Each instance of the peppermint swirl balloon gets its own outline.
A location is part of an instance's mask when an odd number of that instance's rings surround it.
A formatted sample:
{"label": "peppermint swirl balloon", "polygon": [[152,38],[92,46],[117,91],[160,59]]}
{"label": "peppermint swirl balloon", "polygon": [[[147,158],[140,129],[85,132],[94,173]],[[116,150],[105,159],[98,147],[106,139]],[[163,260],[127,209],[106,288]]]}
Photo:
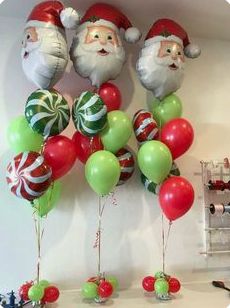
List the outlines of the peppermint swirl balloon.
{"label": "peppermint swirl balloon", "polygon": [[52,136],[60,134],[68,125],[70,120],[70,110],[67,102],[61,94],[54,90],[49,90],[51,91],[41,89],[34,92],[30,95],[27,101],[25,109],[25,115],[28,122],[31,128],[38,133],[44,136]]}
{"label": "peppermint swirl balloon", "polygon": [[121,172],[118,184],[116,185],[118,186],[123,184],[133,175],[135,168],[135,162],[133,154],[128,150],[124,148],[122,148],[116,153],[116,157],[117,157],[121,168]]}
{"label": "peppermint swirl balloon", "polygon": [[33,152],[23,152],[16,156],[7,167],[7,172],[6,177],[8,185],[12,193],[14,193],[17,197],[26,199],[32,201],[37,198],[44,194],[50,185],[51,181],[51,168],[44,162],[44,158],[39,153]]}
{"label": "peppermint swirl balloon", "polygon": [[72,115],[73,117],[73,121],[77,130],[81,132],[83,135],[90,136],[94,136],[104,129],[107,123],[107,108],[103,101],[98,94],[87,91],[81,94],[80,97],[75,100],[73,107]]}
{"label": "peppermint swirl balloon", "polygon": [[156,121],[153,118],[151,113],[147,111],[143,110],[139,110],[134,116],[133,121],[133,125],[134,131],[137,141],[141,144],[145,143],[144,142],[153,140],[158,138],[158,129]]}

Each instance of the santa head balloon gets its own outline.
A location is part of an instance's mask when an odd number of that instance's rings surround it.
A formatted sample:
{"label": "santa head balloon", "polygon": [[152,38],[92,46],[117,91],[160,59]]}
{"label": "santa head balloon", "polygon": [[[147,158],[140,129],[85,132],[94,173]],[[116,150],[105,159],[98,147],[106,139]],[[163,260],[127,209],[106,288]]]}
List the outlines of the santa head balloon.
{"label": "santa head balloon", "polygon": [[65,8],[61,2],[57,1],[45,1],[34,7],[27,20],[24,33],[24,38],[22,42],[22,49],[21,53],[23,70],[28,79],[32,81],[37,87],[44,89],[50,89],[60,80],[65,70],[68,60],[68,52],[65,34],[65,28],[75,29],[79,21],[79,16],[77,12],[71,8]]}
{"label": "santa head balloon", "polygon": [[146,36],[144,46],[141,51],[137,64],[137,72],[141,82],[145,88],[153,92],[154,96],[160,100],[179,89],[183,80],[185,63],[185,56],[192,58],[197,58],[200,54],[200,48],[196,45],[190,43],[186,31],[178,24],[174,21],[169,19],[160,19],[155,22]]}
{"label": "santa head balloon", "polygon": [[91,6],[86,12],[81,21],[80,25],[74,38],[70,52],[70,56],[73,62],[76,72],[83,77],[91,80],[93,86],[99,87],[103,83],[116,78],[119,74],[125,61],[125,52],[120,35],[120,29],[125,30],[124,37],[127,42],[133,43],[139,40],[141,35],[138,29],[133,27],[128,18],[118,9],[108,4],[102,3],[98,3]]}

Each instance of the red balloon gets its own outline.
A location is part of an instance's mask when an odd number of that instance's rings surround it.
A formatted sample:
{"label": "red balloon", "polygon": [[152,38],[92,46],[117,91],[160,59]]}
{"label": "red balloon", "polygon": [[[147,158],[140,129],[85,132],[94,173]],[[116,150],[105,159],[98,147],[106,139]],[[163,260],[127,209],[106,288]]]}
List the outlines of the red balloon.
{"label": "red balloon", "polygon": [[186,152],[192,144],[194,137],[194,132],[192,127],[190,123],[185,119],[181,118],[177,118],[170,121],[163,126],[161,133],[161,138],[160,138],[163,143],[167,145],[171,152],[174,160]]}
{"label": "red balloon", "polygon": [[99,136],[95,136],[89,137],[84,135],[77,131],[76,131],[72,138],[72,140],[75,146],[76,154],[77,158],[83,163],[85,164],[89,157],[95,152],[104,149],[103,145]]}
{"label": "red balloon", "polygon": [[109,112],[111,111],[120,109],[121,104],[122,100],[120,91],[119,90],[114,84],[110,83],[105,83],[101,85],[98,91],[99,96],[101,97],[107,107],[107,111]]}
{"label": "red balloon", "polygon": [[194,201],[194,190],[192,186],[189,181],[182,177],[178,176],[173,176],[166,180],[161,186],[159,194],[159,200],[161,208],[167,218],[171,221],[175,220],[182,216],[187,212],[188,212],[192,205]]}
{"label": "red balloon", "polygon": [[142,282],[142,285],[145,291],[149,292],[153,292],[155,290],[154,288],[154,284],[156,280],[155,278],[151,276],[148,276],[144,278]]}
{"label": "red balloon", "polygon": [[60,293],[58,288],[54,286],[50,286],[46,288],[45,287],[44,293],[44,297],[43,295],[42,302],[45,303],[54,303],[59,297]]}
{"label": "red balloon", "polygon": [[73,166],[75,162],[76,158],[76,153],[75,146],[72,140],[64,136],[56,136],[49,138],[45,145],[43,154],[47,163],[48,163],[52,170],[52,179],[55,180],[65,175]]}
{"label": "red balloon", "polygon": [[107,281],[103,281],[101,282],[100,283],[98,289],[98,295],[102,298],[107,298],[111,296],[113,292],[113,288],[111,283]]}
{"label": "red balloon", "polygon": [[33,282],[31,281],[32,282],[28,282],[22,285],[19,289],[19,294],[20,298],[21,298],[25,301],[29,301],[28,293],[30,288],[33,286]]}
{"label": "red balloon", "polygon": [[168,280],[169,288],[169,292],[172,293],[176,293],[180,290],[181,286],[179,280],[175,278],[171,278]]}

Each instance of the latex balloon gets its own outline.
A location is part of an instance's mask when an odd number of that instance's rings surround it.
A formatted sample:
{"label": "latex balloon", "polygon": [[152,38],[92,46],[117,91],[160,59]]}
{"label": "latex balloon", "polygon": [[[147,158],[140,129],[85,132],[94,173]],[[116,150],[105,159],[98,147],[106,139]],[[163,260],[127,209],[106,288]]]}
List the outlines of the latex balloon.
{"label": "latex balloon", "polygon": [[76,159],[76,153],[74,144],[72,140],[64,136],[55,136],[50,138],[49,138],[45,145],[44,149],[44,153],[45,161],[48,163],[52,170],[52,179],[55,180],[62,177],[63,176],[70,171],[74,164]]}
{"label": "latex balloon", "polygon": [[121,93],[118,88],[114,84],[110,83],[105,83],[101,85],[98,91],[98,93],[101,98],[104,102],[107,107],[107,111],[109,112],[111,111],[120,109],[122,101]]}
{"label": "latex balloon", "polygon": [[44,289],[48,287],[50,284],[47,280],[43,280],[39,281],[39,286],[43,287]]}
{"label": "latex balloon", "polygon": [[118,8],[106,3],[96,3],[90,6],[81,20],[81,24],[74,38],[70,51],[70,57],[73,62],[74,67],[77,73],[84,78],[89,78],[93,86],[99,87],[104,83],[110,80],[116,79],[120,72],[125,62],[125,50],[122,43],[119,32],[122,27],[125,31],[125,39],[129,42],[133,43],[139,40],[141,36],[140,32],[137,29],[133,27],[127,17]]}
{"label": "latex balloon", "polygon": [[29,290],[28,295],[29,299],[35,302],[39,301],[43,298],[44,294],[44,288],[42,287],[37,284],[33,285]]}
{"label": "latex balloon", "polygon": [[77,158],[83,163],[85,164],[88,159],[93,153],[104,149],[100,136],[98,135],[90,137],[84,135],[79,132],[76,131],[72,138],[74,145],[75,145],[76,153]]}
{"label": "latex balloon", "polygon": [[105,150],[115,153],[126,145],[131,136],[132,132],[132,125],[130,120],[128,116],[122,111],[112,111],[108,113],[108,123],[106,128],[102,131],[101,136],[102,142],[104,146]]}
{"label": "latex balloon", "polygon": [[76,28],[79,21],[79,16],[77,12],[71,8],[67,8],[65,9],[62,3],[58,1],[44,1],[34,7],[28,18],[25,26],[24,37],[22,43],[21,57],[23,70],[28,79],[32,81],[38,88],[50,89],[60,80],[64,72],[68,62],[68,51],[65,33],[65,28]]}
{"label": "latex balloon", "polygon": [[135,168],[135,162],[133,153],[130,150],[123,148],[116,153],[116,157],[117,157],[121,168],[121,172],[118,184],[116,185],[121,185],[125,183],[127,180],[131,178],[134,172]]}
{"label": "latex balloon", "polygon": [[89,136],[94,136],[104,129],[107,123],[107,108],[106,106],[98,94],[88,91],[82,93],[79,98],[76,99],[73,106],[72,115],[74,124],[77,130],[84,135]]}
{"label": "latex balloon", "polygon": [[7,171],[6,177],[8,185],[12,193],[14,193],[17,197],[32,201],[37,198],[43,195],[50,185],[52,172],[50,166],[44,161],[44,157],[38,153],[34,152],[23,152],[16,156],[8,166]]}
{"label": "latex balloon", "polygon": [[157,271],[159,272],[156,272],[154,276],[156,280],[157,279],[162,278],[166,278],[166,274],[162,271]]}
{"label": "latex balloon", "polygon": [[27,101],[25,108],[25,115],[28,122],[31,128],[38,133],[46,137],[60,134],[68,125],[70,120],[70,110],[67,102],[61,94],[54,90],[37,90],[30,95]]}
{"label": "latex balloon", "polygon": [[169,289],[169,285],[167,281],[163,278],[159,278],[161,279],[157,279],[154,284],[155,291],[157,295],[164,295],[168,294]]}
{"label": "latex balloon", "polygon": [[157,195],[159,194],[160,186],[160,185],[155,183],[147,178],[142,172],[141,175],[141,181],[147,191],[151,192]]}
{"label": "latex balloon", "polygon": [[107,151],[98,151],[90,156],[90,157],[87,161],[85,168],[85,175],[88,182],[92,189],[99,195],[103,196],[109,194],[114,188],[117,184],[119,180],[120,174],[120,166],[118,160],[115,155]]}
{"label": "latex balloon", "polygon": [[42,299],[43,302],[46,303],[53,303],[57,301],[59,297],[60,293],[58,288],[54,286],[49,286],[45,288],[44,295]]}
{"label": "latex balloon", "polygon": [[160,101],[155,105],[157,106],[153,106],[152,111],[153,117],[156,121],[159,127],[163,127],[166,123],[173,119],[178,118],[180,118],[182,114],[182,104],[180,100],[175,94],[170,94],[172,95],[167,96],[161,101]]}
{"label": "latex balloon", "polygon": [[[60,197],[61,191],[61,183],[58,181],[56,181],[52,183],[47,191],[46,191],[44,195],[39,198],[35,200],[33,204],[34,208],[36,208],[36,212],[38,216],[43,217],[47,215],[56,205]],[[40,284],[41,286],[41,281]]]}
{"label": "latex balloon", "polygon": [[82,294],[85,299],[94,299],[98,294],[98,288],[97,284],[96,284],[92,282],[87,282],[83,285],[82,290]]}
{"label": "latex balloon", "polygon": [[100,282],[100,283],[98,287],[98,295],[102,298],[107,298],[111,296],[113,292],[113,287],[111,283],[107,281],[104,281]]}
{"label": "latex balloon", "polygon": [[32,151],[39,152],[42,146],[43,142],[43,137],[31,129],[25,117],[24,116],[20,116],[11,121],[11,122],[8,128],[7,133],[8,140],[10,147],[15,153],[16,154],[27,151]]}
{"label": "latex balloon", "polygon": [[185,64],[185,55],[191,58],[199,57],[200,51],[199,47],[189,43],[188,34],[179,24],[172,20],[164,18],[165,19],[160,19],[155,22],[150,29],[147,35],[137,63],[137,72],[142,85],[147,89],[153,92],[154,96],[161,100],[179,89],[183,81]]}
{"label": "latex balloon", "polygon": [[112,285],[113,289],[113,291],[115,291],[119,288],[119,284],[118,279],[114,276],[107,276],[106,278],[106,282],[107,281]]}
{"label": "latex balloon", "polygon": [[157,141],[153,140],[155,141],[149,141],[143,144],[139,150],[138,153],[138,163],[142,173],[149,179],[155,183],[158,184],[160,183],[166,178],[170,171],[172,164],[172,159],[171,154],[168,148],[161,142]]}
{"label": "latex balloon", "polygon": [[171,221],[175,220],[181,217],[188,212],[192,205],[194,201],[194,191],[192,186],[189,181],[182,177],[178,176],[179,177],[172,177],[166,180],[161,186],[159,194],[159,200],[161,208],[166,217]]}
{"label": "latex balloon", "polygon": [[141,144],[145,143],[144,142],[153,140],[158,138],[159,137],[157,124],[155,120],[153,118],[151,113],[147,111],[142,109],[137,112],[136,113],[133,118],[133,125],[134,131],[137,141]]}
{"label": "latex balloon", "polygon": [[148,276],[144,278],[142,282],[142,285],[145,291],[149,292],[153,292],[155,290],[154,288],[155,280],[156,280],[155,278],[151,276]]}
{"label": "latex balloon", "polygon": [[165,124],[161,132],[161,140],[170,150],[172,154],[173,159],[175,159],[179,157],[185,153],[190,147],[192,144],[194,137],[194,133],[193,129],[191,125],[187,120],[182,118],[177,118],[179,119],[174,119]]}
{"label": "latex balloon", "polygon": [[168,280],[169,286],[169,292],[171,293],[175,293],[179,292],[179,291],[181,287],[179,280],[175,278],[171,278]]}
{"label": "latex balloon", "polygon": [[33,286],[33,282],[31,281],[32,282],[28,282],[22,285],[19,289],[19,295],[21,299],[22,297],[22,300],[27,301],[29,301],[28,293],[30,288]]}

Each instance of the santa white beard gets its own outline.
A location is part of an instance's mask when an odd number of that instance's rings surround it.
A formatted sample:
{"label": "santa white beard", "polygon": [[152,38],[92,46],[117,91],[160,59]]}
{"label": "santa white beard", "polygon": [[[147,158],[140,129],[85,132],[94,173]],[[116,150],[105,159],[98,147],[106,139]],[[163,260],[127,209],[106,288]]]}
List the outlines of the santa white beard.
{"label": "santa white beard", "polygon": [[[137,62],[137,66],[136,67],[139,78],[143,86],[147,89],[153,92],[155,97],[161,100],[166,96],[178,90],[182,83],[184,75],[184,63],[181,61],[172,61],[171,57],[161,58],[158,57],[158,53],[160,48],[160,42],[155,42],[150,45],[144,47],[141,51],[140,56]],[[168,66],[174,63],[178,66],[178,70],[171,70]]]}
{"label": "santa white beard", "polygon": [[[100,43],[96,42],[88,44],[85,44],[85,37],[87,33],[86,28],[78,33],[75,35],[70,51],[70,57],[73,63],[76,72],[81,76],[85,78],[89,78],[93,86],[100,87],[100,85],[110,80],[116,79],[116,78],[120,73],[122,69],[123,65],[125,61],[125,51],[121,44],[119,47],[107,46],[109,45],[103,46]],[[99,55],[97,52],[102,49],[105,49],[109,54],[105,56]]]}
{"label": "santa white beard", "polygon": [[[39,40],[31,43],[27,42],[26,48],[23,48],[21,53],[23,70],[28,79],[30,80],[40,88],[44,89],[48,89],[53,87],[61,78],[64,72],[68,62],[68,53],[66,40],[64,34],[55,29],[36,28]],[[29,53],[28,57],[24,59],[25,52]]]}

